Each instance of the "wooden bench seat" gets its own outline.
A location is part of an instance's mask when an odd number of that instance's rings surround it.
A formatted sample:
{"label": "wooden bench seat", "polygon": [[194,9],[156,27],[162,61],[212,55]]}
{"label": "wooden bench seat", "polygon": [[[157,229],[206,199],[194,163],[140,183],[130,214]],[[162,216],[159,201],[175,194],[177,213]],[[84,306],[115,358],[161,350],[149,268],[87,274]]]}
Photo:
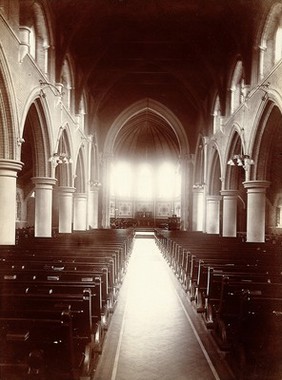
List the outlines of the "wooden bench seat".
{"label": "wooden bench seat", "polygon": [[46,369],[52,373],[51,379],[79,379],[82,374],[90,370],[88,363],[94,354],[94,345],[92,329],[92,321],[90,313],[91,307],[91,294],[89,290],[82,295],[52,294],[1,294],[0,321],[1,331],[0,367],[2,373],[8,367],[12,368],[21,365],[23,371],[22,378],[27,378],[30,373],[43,375]]}
{"label": "wooden bench seat", "polygon": [[[249,345],[254,349],[256,345],[266,339],[265,334],[271,334],[273,339],[278,332],[273,324],[273,330],[274,334],[271,333],[271,324],[275,321],[279,323],[282,329],[282,283],[256,282],[243,283],[232,278],[224,277],[222,283],[222,289],[219,302],[215,310],[214,329],[215,336],[219,344],[221,349],[230,349],[231,346],[244,342],[245,348]],[[281,329],[278,336],[282,338]]]}

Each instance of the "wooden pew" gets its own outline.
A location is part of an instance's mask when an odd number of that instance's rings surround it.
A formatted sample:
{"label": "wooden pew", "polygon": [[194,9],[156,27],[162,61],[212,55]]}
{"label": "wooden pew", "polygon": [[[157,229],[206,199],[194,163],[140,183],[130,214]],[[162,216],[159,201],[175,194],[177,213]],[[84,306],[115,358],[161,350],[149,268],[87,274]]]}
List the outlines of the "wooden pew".
{"label": "wooden pew", "polygon": [[[222,280],[222,287],[219,301],[215,315],[214,324],[214,333],[217,341],[221,349],[229,349],[233,346],[243,342],[246,350],[250,346],[253,350],[258,342],[265,339],[265,334],[270,334],[272,320],[280,320],[280,326],[282,329],[282,283],[258,282],[254,281],[248,283],[236,280],[225,275]],[[278,335],[282,338],[282,330]],[[277,334],[277,329],[274,333]]]}
{"label": "wooden pew", "polygon": [[91,328],[92,322],[90,313],[91,307],[91,292],[85,290],[82,295],[65,294],[31,294],[15,293],[1,294],[0,320],[1,332],[0,366],[2,374],[8,372],[10,377],[14,367],[22,370],[22,379],[29,379],[31,374],[36,375],[38,379],[50,378],[54,379],[77,380],[84,376],[90,377],[92,369],[89,363],[93,362],[94,348],[94,343]]}

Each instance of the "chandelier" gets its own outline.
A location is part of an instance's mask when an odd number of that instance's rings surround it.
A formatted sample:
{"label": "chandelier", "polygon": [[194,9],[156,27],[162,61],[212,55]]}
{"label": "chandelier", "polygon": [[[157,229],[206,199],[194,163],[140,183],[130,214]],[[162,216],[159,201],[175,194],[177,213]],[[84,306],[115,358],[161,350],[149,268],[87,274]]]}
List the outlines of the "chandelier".
{"label": "chandelier", "polygon": [[58,152],[54,153],[53,154],[49,159],[50,163],[51,161],[54,167],[55,167],[60,164],[68,164],[72,163],[72,158],[65,153],[64,152],[56,153]]}
{"label": "chandelier", "polygon": [[254,164],[254,160],[250,158],[250,156],[246,154],[236,154],[238,155],[234,155],[231,159],[228,160],[227,164],[231,166],[240,166],[244,168],[246,171],[249,167],[249,166]]}
{"label": "chandelier", "polygon": [[51,162],[53,166],[53,167],[57,167],[60,164],[71,164],[72,162],[72,160],[70,156],[66,152],[66,148],[64,132],[62,127],[61,126],[62,132],[60,140],[59,138],[59,143],[58,147],[57,152],[54,152],[53,155],[49,158],[49,162]]}

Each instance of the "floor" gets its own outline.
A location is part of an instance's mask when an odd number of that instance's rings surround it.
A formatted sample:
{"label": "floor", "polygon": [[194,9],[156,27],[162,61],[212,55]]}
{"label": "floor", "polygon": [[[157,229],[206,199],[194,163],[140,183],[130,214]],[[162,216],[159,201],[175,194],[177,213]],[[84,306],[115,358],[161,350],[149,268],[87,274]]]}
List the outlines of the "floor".
{"label": "floor", "polygon": [[125,278],[119,294],[118,303],[113,315],[109,329],[107,333],[102,354],[99,360],[93,380],[231,380],[235,378],[225,362],[223,354],[219,352],[211,337],[199,317],[189,303],[186,295],[158,250],[153,239],[146,237],[135,239],[133,251]]}

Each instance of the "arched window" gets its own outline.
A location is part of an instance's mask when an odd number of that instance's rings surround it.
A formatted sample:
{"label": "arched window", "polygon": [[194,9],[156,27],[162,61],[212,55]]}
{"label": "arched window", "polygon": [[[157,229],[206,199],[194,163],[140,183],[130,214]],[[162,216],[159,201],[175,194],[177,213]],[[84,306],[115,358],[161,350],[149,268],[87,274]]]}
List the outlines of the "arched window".
{"label": "arched window", "polygon": [[49,57],[48,53],[50,45],[50,39],[49,32],[47,24],[47,16],[44,11],[40,4],[34,2],[31,8],[28,2],[20,2],[20,32],[22,43],[27,44],[29,48],[29,54],[35,61],[43,73],[47,76],[49,73]]}
{"label": "arched window", "polygon": [[137,173],[138,173],[137,180],[137,196],[138,198],[147,199],[152,199],[153,195],[153,174],[152,167],[148,164],[144,163],[139,166]]}
{"label": "arched window", "polygon": [[282,57],[282,19],[280,19],[276,30],[275,37],[275,48],[274,61],[275,65]]}
{"label": "arched window", "polygon": [[221,113],[220,101],[219,96],[217,96],[215,102],[215,104],[213,114],[213,133],[214,133],[218,132],[221,128],[221,124],[222,120]]}
{"label": "arched window", "polygon": [[30,29],[30,39],[29,43],[30,47],[30,54],[33,58],[34,60],[36,57],[36,37],[35,33],[34,26],[31,26]]}
{"label": "arched window", "polygon": [[130,164],[126,162],[118,162],[117,164],[113,164],[111,170],[111,195],[121,197],[129,197],[131,194],[132,189],[133,179],[132,169]]}
{"label": "arched window", "polygon": [[66,60],[65,59],[62,70],[61,78],[60,82],[62,83],[64,87],[63,92],[64,92],[63,101],[66,108],[70,110],[71,106],[71,91],[73,86],[72,85],[72,81],[71,70],[69,62]]}
{"label": "arched window", "polygon": [[84,131],[85,127],[85,122],[86,106],[84,96],[82,96],[79,105],[79,110],[78,119],[79,125],[82,131]]}
{"label": "arched window", "polygon": [[264,76],[268,74],[276,63],[282,58],[282,4],[275,4],[272,8],[267,18],[263,31],[259,47],[260,51],[260,55],[259,60],[260,60],[259,69],[259,79],[262,80]]}
{"label": "arched window", "polygon": [[232,79],[231,88],[231,113],[233,113],[239,106],[244,100],[245,95],[245,90],[244,73],[242,61],[238,61],[235,68]]}
{"label": "arched window", "polygon": [[169,199],[174,198],[177,185],[176,176],[176,170],[174,166],[170,163],[165,163],[160,166],[160,167],[158,171],[158,177],[157,175],[158,183],[157,181],[158,189],[158,196],[161,198]]}

